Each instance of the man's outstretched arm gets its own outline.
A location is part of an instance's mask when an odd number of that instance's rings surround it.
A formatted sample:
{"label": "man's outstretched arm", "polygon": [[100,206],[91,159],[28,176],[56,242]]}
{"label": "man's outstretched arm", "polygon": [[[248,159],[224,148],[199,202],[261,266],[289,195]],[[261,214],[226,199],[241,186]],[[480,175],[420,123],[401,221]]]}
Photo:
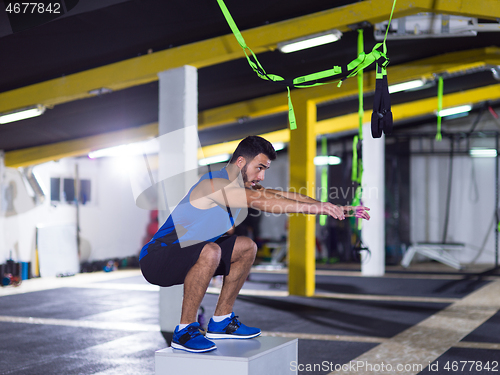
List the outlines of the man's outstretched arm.
{"label": "man's outstretched arm", "polygon": [[248,206],[263,211],[273,213],[288,213],[321,214],[325,214],[341,220],[345,218],[343,210],[338,206],[328,203],[319,202],[311,199],[310,201],[302,201],[265,191],[246,189],[247,191]]}
{"label": "man's outstretched arm", "polygon": [[[268,195],[273,194],[279,195],[288,199],[295,200],[301,202],[314,204],[317,203],[321,203],[321,202],[310,197],[299,193],[294,192],[263,188],[262,186],[256,184],[255,190],[263,193]],[[370,218],[369,213],[365,212],[370,210],[369,208],[362,206],[338,206],[343,210],[344,216],[352,216],[369,220]]]}
{"label": "man's outstretched arm", "polygon": [[[310,201],[301,201],[287,197],[264,190],[258,190],[243,188],[234,183],[230,183],[221,179],[214,179],[213,193],[207,195],[208,198],[220,205],[232,207],[236,208],[241,207],[250,207],[261,211],[278,214],[296,213],[311,214],[317,215],[322,214],[328,215],[334,218],[343,220],[345,216],[343,208],[327,202],[319,202],[310,198]],[[368,214],[363,210],[364,215],[358,217],[369,219]]]}

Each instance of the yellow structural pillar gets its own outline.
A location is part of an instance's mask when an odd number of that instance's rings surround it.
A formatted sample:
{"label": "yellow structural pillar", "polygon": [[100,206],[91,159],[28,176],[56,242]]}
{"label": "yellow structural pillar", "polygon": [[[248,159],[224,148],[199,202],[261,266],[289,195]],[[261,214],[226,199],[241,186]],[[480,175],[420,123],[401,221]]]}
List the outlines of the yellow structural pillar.
{"label": "yellow structural pillar", "polygon": [[[290,190],[313,197],[315,196],[315,171],[314,158],[316,154],[316,134],[315,130],[316,118],[316,105],[313,101],[302,100],[304,101],[294,101],[297,129],[290,131],[289,153],[290,175]],[[316,219],[315,215],[291,214],[289,219],[288,246],[288,266],[289,270],[288,283],[290,294],[302,296],[313,296],[315,291],[315,225]]]}

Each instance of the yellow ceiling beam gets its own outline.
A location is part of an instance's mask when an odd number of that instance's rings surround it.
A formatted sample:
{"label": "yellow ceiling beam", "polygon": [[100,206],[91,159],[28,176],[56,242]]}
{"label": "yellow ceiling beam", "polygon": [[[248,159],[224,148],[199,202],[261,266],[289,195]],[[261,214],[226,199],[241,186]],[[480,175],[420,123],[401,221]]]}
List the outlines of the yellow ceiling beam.
{"label": "yellow ceiling beam", "polygon": [[[240,119],[248,117],[249,118],[255,118],[274,114],[288,111],[287,91],[284,86],[284,91],[281,93],[258,98],[232,104],[211,109],[200,112],[198,116],[198,124],[200,129],[236,122]],[[263,82],[263,84],[271,84],[268,82]]]}
{"label": "yellow ceiling beam", "polygon": [[[435,13],[442,14],[448,14],[495,20],[500,17],[500,2],[496,0],[425,0],[428,8]],[[435,3],[435,7],[433,7],[433,3]],[[419,1],[415,2],[419,4]]]}
{"label": "yellow ceiling beam", "polygon": [[[5,152],[5,166],[13,168],[24,167],[60,159],[66,157],[76,157],[88,154],[89,152],[105,148],[117,146],[130,143],[142,141],[158,136],[158,123],[153,123],[143,126],[81,138],[73,140],[60,142],[52,144]],[[206,157],[233,152],[240,140],[201,147],[198,152],[198,159]],[[264,134],[271,143],[289,141],[289,129],[284,129]]]}
{"label": "yellow ceiling beam", "polygon": [[[433,74],[452,73],[492,65],[500,65],[500,48],[496,47],[483,48],[446,54],[394,66],[389,65],[388,72],[389,85],[421,78],[433,79]],[[199,114],[199,125],[200,129],[236,122],[241,118],[252,118],[284,112],[288,110],[286,91],[281,93],[224,106],[204,111]],[[337,88],[334,84],[303,89],[292,90],[292,100],[314,100],[317,104],[356,95],[358,94],[357,79],[348,79],[342,84],[341,88]],[[364,93],[375,91],[375,77],[373,71],[364,73]],[[266,82],[263,84],[272,84]]]}
{"label": "yellow ceiling beam", "polygon": [[145,140],[158,135],[158,123],[152,123],[143,126],[81,138],[73,140],[60,142],[52,144],[11,151],[5,152],[5,166],[14,168],[32,165],[60,159],[66,157],[75,157],[85,155],[92,151],[96,150]]}
{"label": "yellow ceiling beam", "polygon": [[[443,108],[449,108],[461,105],[472,104],[478,103],[489,100],[496,100],[500,99],[500,84],[498,84],[450,94],[443,96]],[[423,116],[435,113],[437,110],[437,98],[435,97],[392,106],[393,117],[395,121],[399,121],[411,118]],[[318,135],[323,134],[328,134],[358,129],[359,124],[358,113],[353,113],[317,122],[316,129]],[[371,122],[371,111],[366,111],[362,122],[367,123]]]}
{"label": "yellow ceiling beam", "polygon": [[[473,104],[488,100],[496,100],[500,99],[500,84],[489,86],[446,95],[443,96],[443,108],[447,108],[467,104]],[[395,121],[400,121],[406,119],[433,114],[437,109],[437,98],[428,98],[421,100],[392,106],[392,110]],[[316,134],[321,135],[355,130],[359,127],[358,113],[352,113],[345,115],[316,122]],[[203,153],[204,157],[212,156],[227,153],[232,153],[241,139],[233,141],[203,147]],[[259,134],[264,138],[268,139],[271,143],[280,142],[288,143],[290,138],[290,129],[284,129],[275,132]],[[371,121],[371,111],[366,111],[362,122],[367,123]]]}
{"label": "yellow ceiling beam", "polygon": [[[5,165],[9,167],[21,167],[59,159],[65,157],[83,156],[93,150],[145,140],[158,135],[158,124],[154,123],[145,126],[108,133],[59,143],[20,150],[5,152]],[[445,95],[443,99],[443,108],[467,104],[473,104],[488,100],[500,100],[500,84]],[[395,121],[432,114],[437,110],[437,98],[428,98],[412,102],[392,106],[392,110]],[[318,135],[354,130],[358,128],[358,113],[354,113],[316,122],[316,131]],[[199,158],[233,152],[240,140],[238,140],[202,147],[198,154]],[[273,143],[280,142],[288,143],[290,139],[290,129],[283,129],[274,132],[259,134]],[[363,122],[370,122],[372,112],[366,110]]]}
{"label": "yellow ceiling beam", "polygon": [[[223,154],[232,154],[236,148],[241,139],[236,140],[202,147],[198,152],[198,159]],[[266,138],[269,142],[273,143],[282,142],[289,142],[290,137],[290,133],[288,129],[284,129],[275,131],[259,135]]]}
{"label": "yellow ceiling beam", "polygon": [[[92,96],[89,92],[101,88],[119,90],[157,80],[157,73],[166,70],[186,65],[191,65],[200,68],[244,57],[232,33],[222,36],[134,58],[63,77],[0,93],[0,113],[40,103],[49,107],[63,103]],[[364,21],[374,23],[388,20],[393,0],[368,0],[361,2],[244,31],[243,35],[250,47],[257,53],[275,49],[277,43],[320,32],[331,29],[349,30],[348,25]],[[396,18],[424,11],[443,13],[472,15],[483,18],[495,19],[500,17],[500,11],[497,0],[483,0],[479,2],[466,0],[398,0],[395,10],[394,17]],[[221,13],[220,22],[225,22]]]}

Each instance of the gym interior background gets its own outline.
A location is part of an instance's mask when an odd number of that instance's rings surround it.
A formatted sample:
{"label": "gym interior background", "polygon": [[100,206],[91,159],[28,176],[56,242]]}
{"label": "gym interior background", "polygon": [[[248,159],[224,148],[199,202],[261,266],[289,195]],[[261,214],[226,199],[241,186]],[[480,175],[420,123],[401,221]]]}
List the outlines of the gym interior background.
{"label": "gym interior background", "polygon": [[[212,169],[222,168],[238,141],[249,135],[261,135],[279,147],[278,156],[265,176],[264,186],[278,189],[290,187],[291,161],[302,157],[315,172],[310,182],[318,199],[327,175],[328,200],[336,204],[351,204],[358,184],[352,180],[353,137],[358,134],[358,78],[346,79],[339,89],[336,84],[292,90],[291,97],[299,114],[304,102],[315,103],[315,121],[297,127],[315,127],[307,139],[319,155],[333,157],[331,164],[315,163],[289,129],[286,87],[259,79],[249,66],[215,1],[105,0],[60,1],[62,14],[46,14],[46,19],[14,17],[5,0],[0,8],[0,116],[28,108],[39,108],[42,115],[0,125],[0,257],[2,284],[0,291],[0,331],[4,339],[0,347],[0,374],[127,374],[154,374],[154,351],[169,345],[167,335],[159,330],[158,290],[144,281],[138,271],[138,253],[158,225],[158,212],[136,206],[126,157],[88,153],[151,140],[158,135],[159,72],[190,65],[198,69],[198,134],[204,157],[222,157],[222,162],[212,161]],[[340,364],[361,358],[374,363],[382,351],[432,318],[443,319],[443,338],[423,368],[402,373],[432,373],[428,365],[463,360],[489,362],[498,361],[500,329],[499,296],[488,289],[498,284],[500,85],[500,6],[496,0],[447,2],[423,0],[397,0],[387,44],[390,63],[387,70],[390,86],[420,79],[420,87],[391,92],[394,131],[377,141],[385,143],[384,223],[385,274],[363,276],[362,262],[371,256],[356,222],[315,219],[313,244],[315,290],[299,294],[289,288],[287,249],[290,245],[289,217],[252,213],[237,232],[253,237],[259,246],[257,263],[236,304],[249,323],[262,328],[265,334],[299,337],[299,373],[329,373],[334,370],[318,367],[308,372],[305,365],[325,361]],[[225,1],[246,40],[268,72],[291,78],[347,64],[357,57],[358,30],[363,30],[365,52],[369,52],[385,33],[393,0],[291,1]],[[337,42],[288,54],[279,51],[281,43],[333,30],[342,32]],[[364,70],[364,123],[370,122],[375,88],[374,65]],[[442,117],[442,141],[436,140],[439,78],[443,78],[443,108],[467,107],[467,111]],[[465,316],[480,315],[475,325],[458,330],[445,312],[464,305]],[[417,251],[409,264],[401,266],[405,253],[419,244],[438,246],[437,257]],[[216,301],[217,279],[202,304],[209,318]],[[474,307],[476,293],[492,293],[481,310]],[[412,364],[401,348],[386,354]],[[418,351],[422,343],[406,343]],[[454,373],[441,367],[437,373]],[[200,164],[199,174],[208,169]]]}

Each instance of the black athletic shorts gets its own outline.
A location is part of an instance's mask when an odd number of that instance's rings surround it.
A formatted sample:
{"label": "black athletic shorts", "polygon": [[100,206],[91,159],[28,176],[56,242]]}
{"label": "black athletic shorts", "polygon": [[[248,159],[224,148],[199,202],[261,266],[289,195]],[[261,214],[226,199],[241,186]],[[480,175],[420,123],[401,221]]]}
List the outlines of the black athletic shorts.
{"label": "black athletic shorts", "polygon": [[[183,284],[187,274],[197,261],[204,246],[210,242],[205,241],[186,247],[181,247],[179,243],[163,246],[158,240],[148,246],[148,254],[143,257],[140,261],[140,265],[142,273],[145,278],[149,283],[163,287],[175,285]],[[213,275],[228,275],[231,263],[231,257],[237,236],[233,235],[224,235],[214,242],[221,247],[221,257],[220,264]]]}

